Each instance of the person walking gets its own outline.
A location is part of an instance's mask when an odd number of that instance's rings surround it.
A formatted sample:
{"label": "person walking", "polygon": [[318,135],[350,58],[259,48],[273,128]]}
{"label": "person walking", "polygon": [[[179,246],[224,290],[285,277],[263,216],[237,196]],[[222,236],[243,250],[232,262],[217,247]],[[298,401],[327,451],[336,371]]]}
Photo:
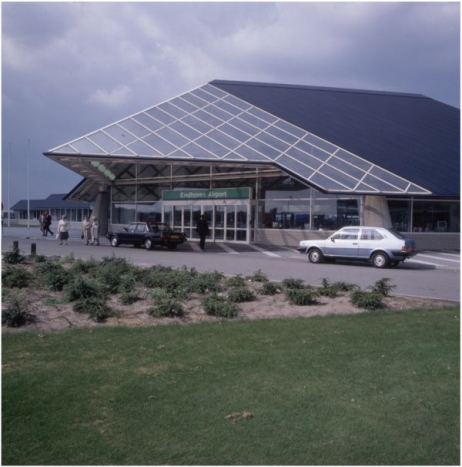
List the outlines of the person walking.
{"label": "person walking", "polygon": [[84,216],[84,218],[82,222],[82,239],[85,239],[86,243],[86,245],[89,245],[91,238],[91,226],[92,224],[88,216]]}
{"label": "person walking", "polygon": [[45,212],[41,211],[38,218],[40,229],[41,233],[42,231],[42,236],[46,236],[45,229]]}
{"label": "person walking", "polygon": [[49,212],[45,212],[44,215],[44,234],[46,237],[49,232],[53,237],[53,233],[50,229],[50,227],[52,223],[52,218]]}
{"label": "person walking", "polygon": [[62,245],[64,241],[66,246],[67,245],[67,241],[69,237],[70,224],[67,220],[67,218],[64,214],[61,219],[58,223],[58,235],[59,245]]}
{"label": "person walking", "polygon": [[201,250],[205,250],[205,240],[210,231],[208,223],[204,214],[202,214],[197,222],[196,227],[196,231],[198,234],[200,238],[200,246]]}
{"label": "person walking", "polygon": [[100,245],[99,240],[99,223],[96,217],[94,216],[93,216],[91,224],[91,245]]}

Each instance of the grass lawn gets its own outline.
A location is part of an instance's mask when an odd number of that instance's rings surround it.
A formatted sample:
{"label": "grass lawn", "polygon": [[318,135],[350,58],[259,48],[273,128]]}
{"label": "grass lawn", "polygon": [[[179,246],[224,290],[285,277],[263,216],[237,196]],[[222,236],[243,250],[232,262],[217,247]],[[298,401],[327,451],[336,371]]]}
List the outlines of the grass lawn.
{"label": "grass lawn", "polygon": [[406,465],[459,465],[459,306],[444,309],[380,312],[319,318],[221,322],[141,328],[94,328],[42,334],[24,332],[3,334],[2,421],[2,463],[9,465],[147,465],[159,464],[208,465],[238,464],[295,465],[383,464]]}

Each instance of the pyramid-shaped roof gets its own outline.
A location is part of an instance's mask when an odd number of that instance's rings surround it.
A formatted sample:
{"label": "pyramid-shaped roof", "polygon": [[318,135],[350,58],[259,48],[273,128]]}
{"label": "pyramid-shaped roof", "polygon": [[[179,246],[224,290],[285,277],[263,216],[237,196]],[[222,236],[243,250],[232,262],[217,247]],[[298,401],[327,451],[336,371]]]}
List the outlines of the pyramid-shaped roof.
{"label": "pyramid-shaped roof", "polygon": [[119,174],[104,161],[152,160],[152,164],[174,162],[273,166],[307,184],[327,193],[361,193],[370,194],[459,196],[459,110],[420,95],[225,81],[213,81],[207,84],[55,148],[44,154],[89,178],[101,177],[106,183],[116,180]]}

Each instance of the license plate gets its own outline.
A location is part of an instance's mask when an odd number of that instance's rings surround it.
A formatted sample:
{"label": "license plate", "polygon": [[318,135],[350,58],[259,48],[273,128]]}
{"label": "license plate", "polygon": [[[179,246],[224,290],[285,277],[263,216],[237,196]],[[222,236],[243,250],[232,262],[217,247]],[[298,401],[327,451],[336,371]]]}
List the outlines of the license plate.
{"label": "license plate", "polygon": [[177,235],[171,235],[171,237],[169,238],[173,239],[177,239],[180,237]]}

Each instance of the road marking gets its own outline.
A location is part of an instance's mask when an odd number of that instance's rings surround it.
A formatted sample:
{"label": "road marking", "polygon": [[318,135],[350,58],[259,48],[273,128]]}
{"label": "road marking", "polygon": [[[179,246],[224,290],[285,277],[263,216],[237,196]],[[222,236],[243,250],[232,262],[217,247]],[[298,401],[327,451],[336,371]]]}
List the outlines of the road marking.
{"label": "road marking", "polygon": [[441,268],[443,269],[445,268],[449,268],[449,266],[447,265],[443,265],[436,263],[428,262],[424,261],[420,261],[412,259],[413,260],[408,260],[407,263],[415,263],[434,266],[437,268]]}
{"label": "road marking", "polygon": [[218,243],[217,241],[216,245],[217,245],[224,249],[228,254],[233,254],[238,255],[241,254],[227,245],[223,243]]}
{"label": "road marking", "polygon": [[448,261],[453,262],[460,263],[460,260],[445,258],[439,257],[441,256],[436,256],[423,254],[419,254],[419,258],[420,257],[430,258],[443,261]]}
{"label": "road marking", "polygon": [[266,250],[255,245],[248,245],[252,248],[258,251],[271,257],[281,257],[281,256]]}

